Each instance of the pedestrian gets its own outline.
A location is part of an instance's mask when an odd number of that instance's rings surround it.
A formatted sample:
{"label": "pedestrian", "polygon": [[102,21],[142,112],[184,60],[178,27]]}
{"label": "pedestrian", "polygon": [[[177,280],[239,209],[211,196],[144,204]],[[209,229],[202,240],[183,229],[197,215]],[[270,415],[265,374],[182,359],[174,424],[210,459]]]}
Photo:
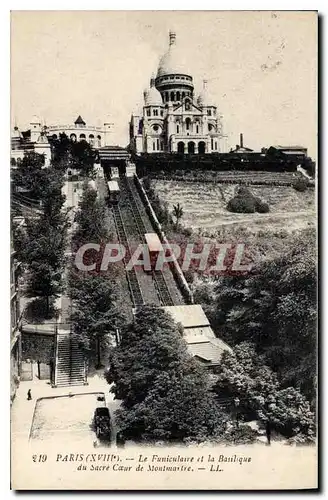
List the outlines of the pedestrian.
{"label": "pedestrian", "polygon": [[266,423],[266,433],[267,441],[267,445],[270,445],[271,443],[271,425],[269,420],[267,420]]}
{"label": "pedestrian", "polygon": [[32,400],[31,389],[29,389],[27,393],[27,400]]}

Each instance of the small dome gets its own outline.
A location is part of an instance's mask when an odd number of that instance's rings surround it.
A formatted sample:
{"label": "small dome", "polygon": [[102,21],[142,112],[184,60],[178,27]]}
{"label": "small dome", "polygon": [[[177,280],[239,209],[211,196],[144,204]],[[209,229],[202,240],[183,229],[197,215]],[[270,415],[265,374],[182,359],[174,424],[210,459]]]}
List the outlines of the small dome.
{"label": "small dome", "polygon": [[144,98],[146,107],[147,106],[162,106],[163,104],[162,98],[160,92],[156,89],[155,84],[155,80],[152,76],[152,78],[150,82],[150,88],[149,90],[144,92]]}
{"label": "small dome", "polygon": [[170,42],[169,48],[165,54],[161,58],[159,64],[157,73],[157,77],[170,74],[178,74],[189,75],[189,71],[186,67],[185,60],[183,54],[179,52],[179,50],[176,45],[176,34],[170,31],[169,38]]}

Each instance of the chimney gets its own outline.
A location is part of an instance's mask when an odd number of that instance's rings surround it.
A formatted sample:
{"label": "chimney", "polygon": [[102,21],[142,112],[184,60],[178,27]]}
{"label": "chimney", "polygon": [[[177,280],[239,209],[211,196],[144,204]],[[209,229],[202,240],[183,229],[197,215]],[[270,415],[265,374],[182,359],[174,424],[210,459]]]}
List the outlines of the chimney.
{"label": "chimney", "polygon": [[243,148],[243,135],[244,134],[240,133],[240,147]]}
{"label": "chimney", "polygon": [[169,44],[170,46],[175,44],[176,40],[176,33],[172,31],[170,31],[169,34]]}

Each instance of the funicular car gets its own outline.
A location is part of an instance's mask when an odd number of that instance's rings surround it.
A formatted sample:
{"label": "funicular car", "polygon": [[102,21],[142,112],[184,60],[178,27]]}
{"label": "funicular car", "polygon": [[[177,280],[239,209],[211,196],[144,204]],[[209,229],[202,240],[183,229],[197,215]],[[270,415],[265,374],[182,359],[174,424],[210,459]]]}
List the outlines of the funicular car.
{"label": "funicular car", "polygon": [[[154,271],[155,269],[159,253],[164,251],[160,240],[157,234],[155,233],[146,233],[145,235],[145,239],[148,249],[150,260],[150,264],[151,268],[150,272]],[[143,269],[147,272],[148,271],[149,273],[149,270],[145,269]]]}
{"label": "funicular car", "polygon": [[120,194],[120,189],[117,181],[113,180],[111,180],[107,182],[108,190],[108,202],[111,204],[116,204],[119,202]]}

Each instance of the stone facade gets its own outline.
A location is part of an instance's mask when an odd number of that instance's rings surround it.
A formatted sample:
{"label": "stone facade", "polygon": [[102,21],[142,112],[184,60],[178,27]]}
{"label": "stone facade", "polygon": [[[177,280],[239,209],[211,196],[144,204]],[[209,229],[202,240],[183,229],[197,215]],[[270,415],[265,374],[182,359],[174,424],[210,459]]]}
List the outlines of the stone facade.
{"label": "stone facade", "polygon": [[208,93],[207,82],[204,81],[202,92],[195,98],[193,79],[186,68],[183,59],[177,48],[175,33],[169,32],[169,48],[160,60],[156,77],[152,76],[150,83],[150,88],[144,91],[144,103],[142,116],[132,115],[130,123],[130,150],[138,154],[143,153],[159,153],[164,152],[198,154],[221,152],[221,140],[223,136],[221,119],[216,106],[212,103]]}

